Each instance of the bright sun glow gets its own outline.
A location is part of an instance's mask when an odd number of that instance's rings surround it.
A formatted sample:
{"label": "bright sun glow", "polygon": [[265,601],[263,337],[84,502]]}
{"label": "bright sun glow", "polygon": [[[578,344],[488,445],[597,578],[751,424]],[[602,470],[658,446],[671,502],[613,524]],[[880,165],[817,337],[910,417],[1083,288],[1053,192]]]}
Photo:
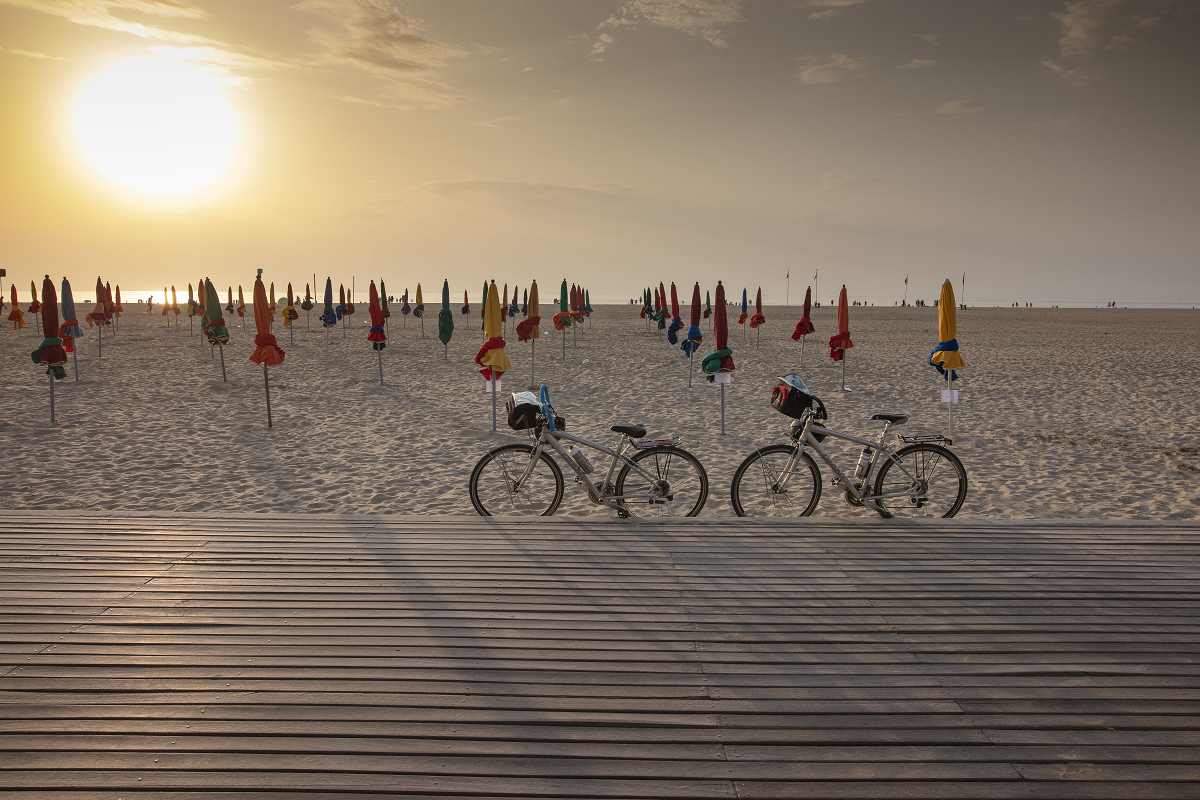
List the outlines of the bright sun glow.
{"label": "bright sun glow", "polygon": [[106,177],[131,189],[162,195],[182,194],[202,188],[221,178],[237,156],[242,138],[240,119],[221,86],[203,70],[192,65],[155,57],[132,57],[113,62],[97,70],[84,81],[75,95],[71,116],[73,134],[86,159]]}

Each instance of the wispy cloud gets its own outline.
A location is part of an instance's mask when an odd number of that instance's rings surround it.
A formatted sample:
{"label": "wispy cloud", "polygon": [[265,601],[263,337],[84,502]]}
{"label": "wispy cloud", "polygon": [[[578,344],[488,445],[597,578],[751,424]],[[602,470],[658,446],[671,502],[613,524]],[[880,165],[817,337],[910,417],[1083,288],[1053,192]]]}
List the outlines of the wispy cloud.
{"label": "wispy cloud", "polygon": [[459,180],[429,182],[418,185],[416,189],[443,196],[477,196],[519,201],[537,205],[567,206],[577,208],[608,207],[625,203],[637,197],[637,192],[631,188],[616,184],[590,184],[575,186],[541,182],[507,181],[489,179],[478,177],[471,177]]}
{"label": "wispy cloud", "polygon": [[614,15],[604,22],[601,27],[631,27],[642,21],[651,24],[679,30],[707,41],[718,47],[727,47],[731,28],[742,21],[743,0],[621,0],[618,6],[619,17]]}
{"label": "wispy cloud", "polygon": [[978,112],[985,106],[984,101],[978,100],[959,100],[946,103],[935,109],[935,113],[959,116]]}
{"label": "wispy cloud", "polygon": [[898,69],[902,69],[906,70],[926,68],[934,66],[938,63],[932,60],[918,59],[913,58],[909,63],[895,67]]}
{"label": "wispy cloud", "polygon": [[161,55],[191,61],[204,66],[227,83],[244,83],[244,78],[233,74],[232,70],[271,69],[283,66],[295,66],[291,62],[247,48],[157,26],[133,22],[117,16],[113,12],[133,12],[164,19],[192,20],[196,21],[207,20],[210,16],[207,11],[180,0],[0,0],[1,3],[57,16],[77,24],[132,34],[144,39],[172,43],[148,48]]}
{"label": "wispy cloud", "polygon": [[58,60],[66,60],[62,57],[52,56],[36,52],[0,47],[0,52],[5,52],[26,57],[41,59]]}
{"label": "wispy cloud", "polygon": [[1075,87],[1082,87],[1098,79],[1100,74],[1096,73],[1090,74],[1079,68],[1070,68],[1049,59],[1040,62],[1046,67],[1062,82]]}
{"label": "wispy cloud", "polygon": [[496,119],[476,122],[472,124],[480,126],[492,128],[502,128],[507,127],[502,123],[514,121],[518,121],[522,118],[511,116],[506,116]]}
{"label": "wispy cloud", "polygon": [[920,39],[933,46],[939,46],[941,43],[942,34],[913,34],[915,37]]}
{"label": "wispy cloud", "polygon": [[612,36],[606,33],[601,33],[593,44],[592,50],[589,55],[596,56],[605,52],[611,45],[615,44],[617,40]]}
{"label": "wispy cloud", "polygon": [[404,16],[388,0],[306,0],[293,6],[292,10],[316,12],[336,22],[338,30],[318,29],[310,30],[310,37],[325,48],[324,57],[329,62],[347,64],[384,78],[390,78],[428,71],[443,65],[448,58],[466,57],[466,49],[422,36],[422,26],[417,20]]}
{"label": "wispy cloud", "polygon": [[798,73],[798,77],[803,84],[826,84],[840,81],[850,72],[865,70],[869,67],[870,63],[866,57],[854,58],[844,54],[833,53],[824,57],[809,55],[797,58],[801,63]]}
{"label": "wispy cloud", "polygon": [[1173,0],[1075,0],[1066,3],[1063,12],[1056,12],[1050,15],[1060,23],[1063,35],[1059,40],[1061,56],[1066,57],[1087,57],[1099,49],[1124,49],[1138,42],[1137,38],[1127,33],[1129,29],[1144,29],[1156,25],[1158,21],[1158,11],[1171,4]]}
{"label": "wispy cloud", "polygon": [[846,7],[860,5],[870,0],[799,0],[794,4],[797,9],[820,9],[810,14],[808,18],[820,20],[840,16]]}

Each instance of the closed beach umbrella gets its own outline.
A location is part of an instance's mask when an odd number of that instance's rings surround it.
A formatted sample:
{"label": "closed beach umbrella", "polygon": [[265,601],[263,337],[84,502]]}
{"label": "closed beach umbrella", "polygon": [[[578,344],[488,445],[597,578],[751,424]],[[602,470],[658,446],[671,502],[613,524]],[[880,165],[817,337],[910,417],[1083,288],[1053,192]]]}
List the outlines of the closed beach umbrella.
{"label": "closed beach umbrella", "polygon": [[[738,320],[738,325],[744,325],[744,324],[748,318],[747,310],[748,312],[747,291],[744,287],[742,296],[741,311]],[[743,327],[743,334],[744,340],[748,329]]]}
{"label": "closed beach umbrella", "polygon": [[304,301],[302,302],[301,307],[303,310],[310,311],[315,306],[312,297],[310,284],[306,283],[306,288]]}
{"label": "closed beach umbrella", "polygon": [[195,316],[198,305],[195,299],[193,284],[189,283],[188,286],[188,297],[187,304],[188,308],[187,315],[190,317]]}
{"label": "closed beach umbrella", "polygon": [[402,327],[406,327],[406,322],[407,316],[411,314],[412,311],[409,300],[409,296],[407,288],[406,288],[401,300],[402,304],[401,312],[403,316],[402,321]]}
{"label": "closed beach umbrella", "polygon": [[202,318],[204,316],[206,299],[205,294],[205,279],[201,279],[196,286],[197,297],[195,315]]}
{"label": "closed beach umbrella", "polygon": [[664,284],[660,281],[658,289],[660,299],[660,303],[656,318],[659,330],[665,329],[671,316],[668,306],[668,298]]}
{"label": "closed beach umbrella", "polygon": [[243,289],[241,285],[239,285],[237,305],[236,310],[239,317],[244,319],[246,305],[244,300]]}
{"label": "closed beach umbrella", "polygon": [[[951,381],[958,380],[957,370],[967,366],[959,351],[956,326],[956,300],[951,283],[947,278],[943,284],[938,304],[939,314],[939,343],[932,351],[927,363],[935,367],[946,380],[946,389],[949,390]],[[952,408],[957,396],[948,392],[946,396],[948,413],[948,435],[952,436]]]}
{"label": "closed beach umbrella", "polygon": [[255,280],[253,300],[256,334],[254,341],[255,349],[248,359],[263,366],[268,419],[268,427],[273,427],[270,400],[268,367],[282,364],[286,354],[279,348],[275,336],[270,333],[271,322],[265,288],[260,278]]}
{"label": "closed beach umbrella", "polygon": [[838,332],[830,338],[829,343],[831,350],[830,357],[835,361],[840,361],[844,359],[844,351],[853,347],[854,345],[850,338],[848,312],[848,304],[846,288],[843,284],[838,300],[837,318],[838,322]]}
{"label": "closed beach umbrella", "polygon": [[454,322],[450,304],[450,291],[447,278],[442,289],[442,305],[439,311],[438,328],[438,336],[444,347],[444,360],[448,360],[448,343],[452,338],[454,327]]}
{"label": "closed beach umbrella", "polygon": [[418,283],[416,288],[415,301],[415,307],[413,313],[415,317],[422,320],[421,323],[422,338],[424,338],[423,323],[424,308],[421,285]]}
{"label": "closed beach umbrella", "polygon": [[[323,312],[319,318],[320,321],[326,329],[337,325],[338,319],[333,302],[333,294],[331,278],[327,278],[327,282],[324,294],[324,303]],[[327,331],[327,342],[328,340],[328,329]]]}
{"label": "closed beach umbrella", "polygon": [[286,305],[282,311],[283,325],[287,327],[291,327],[292,321],[298,319],[298,313],[295,307],[293,287],[290,281],[288,284],[286,298],[287,298]]}
{"label": "closed beach umbrella", "polygon": [[670,290],[670,309],[672,320],[668,329],[667,337],[670,344],[678,344],[678,339],[677,332],[684,326],[681,317],[676,285],[672,282]]}
{"label": "closed beach umbrella", "polygon": [[367,337],[372,346],[376,350],[381,386],[383,386],[382,351],[386,346],[385,318],[379,296],[373,280],[369,286],[369,313],[371,321],[371,326]]}
{"label": "closed beach umbrella", "polygon": [[850,391],[845,384],[845,351],[854,347],[849,335],[848,302],[846,288],[843,284],[838,300],[838,333],[830,338],[831,358],[835,361],[842,361],[842,391]]}
{"label": "closed beach umbrella", "polygon": [[750,324],[751,328],[755,328],[766,322],[765,317],[762,312],[761,287],[757,290],[755,306],[755,312],[750,318]]}
{"label": "closed beach umbrella", "polygon": [[565,279],[561,282],[559,301],[559,311],[553,315],[553,323],[556,329],[561,331],[563,335],[562,340],[562,357],[565,361],[565,325],[569,323],[570,318],[567,281]]}
{"label": "closed beach umbrella", "polygon": [[379,287],[379,296],[381,309],[384,315],[385,323],[386,325],[386,320],[390,318],[390,312],[387,294],[384,280],[381,277]]}
{"label": "closed beach umbrella", "polygon": [[273,324],[277,307],[276,299],[273,281],[269,285],[269,303],[268,307],[271,313],[271,322]]}
{"label": "closed beach umbrella", "polygon": [[521,311],[518,301],[519,289],[514,284],[514,289],[511,303],[509,307],[509,316],[514,318],[514,326],[515,324],[515,317],[517,313]]}
{"label": "closed beach umbrella", "polygon": [[162,309],[161,315],[166,317],[171,309],[171,302],[166,287],[164,287]]}
{"label": "closed beach umbrella", "polygon": [[235,308],[233,298],[232,288],[231,284],[228,288],[228,301],[225,310],[228,315],[232,315],[235,311]]}
{"label": "closed beach umbrella", "polygon": [[689,388],[692,383],[692,374],[693,354],[700,346],[702,339],[702,335],[699,325],[701,317],[699,282],[695,282],[690,305],[690,322],[685,341],[681,344],[681,348],[689,359]]}
{"label": "closed beach umbrella", "polygon": [[171,286],[172,312],[176,317],[182,313],[181,308],[178,303],[176,290],[174,286]]}
{"label": "closed beach umbrella", "polygon": [[940,375],[945,376],[949,370],[947,381],[958,380],[957,369],[965,368],[966,364],[959,351],[959,347],[956,336],[956,302],[951,282],[947,279],[943,283],[938,305],[939,331],[939,343],[931,352],[927,363],[935,367]]}
{"label": "closed beach umbrella", "polygon": [[227,382],[225,364],[223,354],[223,346],[231,339],[225,320],[222,315],[217,291],[211,280],[205,279],[205,310],[202,330],[211,346],[220,349],[220,353],[223,381]]}
{"label": "closed beach umbrella", "polygon": [[[352,290],[347,294],[347,298],[344,310],[343,311],[344,315],[349,316],[353,316],[356,312],[353,295],[353,282],[352,284]],[[352,320],[347,320],[348,325]]]}
{"label": "closed beach umbrella", "polygon": [[519,342],[531,342],[531,386],[536,384],[535,378],[536,360],[536,341],[540,336],[540,310],[537,284],[534,280],[527,292],[525,307],[526,318],[515,326]]}
{"label": "closed beach umbrella", "polygon": [[11,309],[7,319],[13,323],[15,330],[19,331],[25,326],[24,315],[24,311],[18,306],[18,293],[15,284],[10,284],[12,302],[11,303]]}
{"label": "closed beach umbrella", "polygon": [[583,303],[585,312],[590,315],[593,310],[590,304],[590,294],[588,290],[584,290],[583,293],[584,298]]}
{"label": "closed beach umbrella", "polygon": [[504,283],[502,293],[501,291],[499,306],[501,317],[502,327],[508,316],[507,291],[507,283]]}
{"label": "closed beach umbrella", "polygon": [[[716,302],[714,320],[714,332],[715,350],[704,357],[701,364],[701,368],[709,382],[714,382],[716,374],[732,372],[735,368],[728,342],[728,319],[726,299],[722,283],[719,281],[716,290]],[[724,435],[724,381],[721,385],[721,434]]]}
{"label": "closed beach umbrella", "polygon": [[346,298],[344,285],[339,285],[339,301],[335,311],[337,317],[339,321],[344,318],[346,307]]}
{"label": "closed beach umbrella", "polygon": [[[42,304],[38,301],[35,281],[31,280],[31,288],[32,300],[27,309],[28,313],[34,316],[36,328],[40,336],[42,330],[40,313]],[[52,332],[47,331],[47,336],[51,336]]]}
{"label": "closed beach umbrella", "polygon": [[105,282],[104,287],[104,300],[105,316],[106,322],[111,320],[115,315],[115,302],[113,296],[112,287],[110,282]]}
{"label": "closed beach umbrella", "polygon": [[500,299],[494,280],[490,285],[485,305],[484,324],[485,342],[476,355],[475,362],[481,367],[480,373],[492,386],[493,431],[496,431],[496,381],[512,366],[505,350],[505,342],[503,338],[503,325],[500,315]]}
{"label": "closed beach umbrella", "polygon": [[804,345],[808,334],[815,332],[815,328],[811,320],[811,296],[812,292],[811,287],[807,287],[805,297],[802,309],[802,315],[796,326],[791,338],[802,342],[800,364],[803,367]]}
{"label": "closed beach umbrella", "polygon": [[470,308],[468,296],[468,292],[464,289],[464,297],[463,304],[461,308],[461,315],[470,315]]}
{"label": "closed beach umbrella", "polygon": [[33,363],[46,366],[46,371],[50,378],[50,414],[52,423],[56,423],[54,404],[54,384],[56,380],[63,380],[66,376],[64,365],[68,362],[62,339],[57,335],[59,328],[57,298],[53,284],[48,275],[44,277],[42,299],[38,309],[41,320],[41,327],[47,333],[38,348],[31,353]]}
{"label": "closed beach umbrella", "polygon": [[123,311],[123,307],[121,301],[120,289],[119,284],[115,288],[115,299],[114,310],[117,317],[120,317]]}
{"label": "closed beach umbrella", "polygon": [[71,353],[76,374],[76,381],[78,380],[77,359],[74,346],[74,338],[84,336],[79,326],[70,285],[65,277],[62,282],[62,305],[63,321],[58,332],[59,337],[63,339],[63,344],[66,352]]}

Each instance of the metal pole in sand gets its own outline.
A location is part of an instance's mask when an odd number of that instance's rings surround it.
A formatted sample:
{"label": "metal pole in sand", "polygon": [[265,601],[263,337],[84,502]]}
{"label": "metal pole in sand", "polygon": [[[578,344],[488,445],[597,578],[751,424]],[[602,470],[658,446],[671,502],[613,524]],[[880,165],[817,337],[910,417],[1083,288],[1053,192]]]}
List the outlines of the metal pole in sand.
{"label": "metal pole in sand", "polygon": [[721,393],[721,436],[725,435],[725,383],[720,383]]}
{"label": "metal pole in sand", "polygon": [[77,358],[77,352],[78,346],[73,344],[72,351],[72,357],[74,368],[75,377],[75,381],[78,382],[79,380]]}
{"label": "metal pole in sand", "polygon": [[225,364],[223,354],[223,346],[220,347],[221,357],[221,364],[222,370],[223,382],[227,382],[227,377]]}
{"label": "metal pole in sand", "polygon": [[49,373],[50,387],[50,410],[51,422],[52,424],[56,423],[54,390],[55,378],[52,371]]}
{"label": "metal pole in sand", "polygon": [[692,379],[694,371],[693,353],[689,351],[688,358],[689,364],[688,385],[689,389],[692,385]]}
{"label": "metal pole in sand", "polygon": [[801,335],[801,346],[800,367],[802,368],[803,366],[804,352],[807,335]]}
{"label": "metal pole in sand", "polygon": [[575,321],[572,317],[571,322],[572,326],[573,342],[573,348],[577,348],[577,343],[576,326]]}
{"label": "metal pole in sand", "polygon": [[383,386],[383,378],[382,359],[381,350],[377,350],[378,363],[379,367],[380,381],[381,386]]}
{"label": "metal pole in sand", "polygon": [[531,339],[531,387],[535,386],[535,371],[536,349],[536,339]]}
{"label": "metal pole in sand", "polygon": [[272,420],[269,387],[269,377],[267,365],[264,362],[263,366],[264,376],[264,384],[266,395],[266,401],[268,421],[268,426],[269,428],[273,427],[273,422]]}
{"label": "metal pole in sand", "polygon": [[496,391],[495,372],[493,368],[490,374],[492,401],[492,429],[495,433],[497,429],[496,422]]}
{"label": "metal pole in sand", "polygon": [[760,349],[761,331],[761,324],[756,330],[756,349]]}
{"label": "metal pole in sand", "polygon": [[853,391],[845,385],[845,374],[847,357],[847,353],[846,349],[841,349],[842,359],[842,392],[849,392]]}
{"label": "metal pole in sand", "polygon": [[289,325],[289,344],[294,346],[294,325]]}
{"label": "metal pole in sand", "polygon": [[563,327],[562,332],[562,360],[565,361],[565,327]]}
{"label": "metal pole in sand", "polygon": [[[953,402],[948,402],[947,401],[948,419],[948,437],[953,438],[952,427],[952,412]],[[950,369],[946,369],[946,386],[948,391],[949,391],[951,383],[950,379],[951,371]],[[947,400],[950,401],[952,399],[952,395],[947,394]]]}
{"label": "metal pole in sand", "polygon": [[102,357],[102,333],[103,331],[102,326],[98,326],[98,357]]}

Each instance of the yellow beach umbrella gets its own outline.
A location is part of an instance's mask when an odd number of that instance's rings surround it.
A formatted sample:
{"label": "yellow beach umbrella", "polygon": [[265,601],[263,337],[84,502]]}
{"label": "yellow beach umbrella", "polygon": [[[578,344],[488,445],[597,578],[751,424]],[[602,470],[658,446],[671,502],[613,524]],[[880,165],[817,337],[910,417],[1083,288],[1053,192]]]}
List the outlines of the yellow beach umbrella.
{"label": "yellow beach umbrella", "polygon": [[959,347],[956,337],[956,301],[951,282],[947,278],[943,283],[939,300],[939,342],[930,355],[928,363],[936,368],[940,374],[945,375],[947,369],[951,371],[948,380],[957,380],[958,376],[954,371],[967,366],[959,351]]}

